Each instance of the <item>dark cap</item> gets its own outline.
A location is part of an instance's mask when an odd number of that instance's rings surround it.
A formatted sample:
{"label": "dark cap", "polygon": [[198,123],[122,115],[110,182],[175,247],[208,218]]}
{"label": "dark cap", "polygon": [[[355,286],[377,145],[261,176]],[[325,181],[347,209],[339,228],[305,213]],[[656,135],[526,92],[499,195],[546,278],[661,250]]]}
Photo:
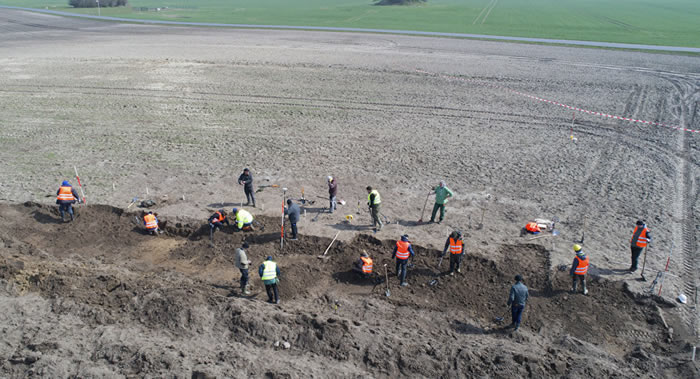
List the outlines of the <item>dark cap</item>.
{"label": "dark cap", "polygon": [[636,225],[643,225],[645,224],[644,220],[639,219],[638,221],[637,219]]}
{"label": "dark cap", "polygon": [[249,244],[247,242],[243,241],[242,245],[240,246],[245,249],[249,248]]}
{"label": "dark cap", "polygon": [[272,261],[273,257],[272,259],[272,256],[267,256],[266,260],[268,261]]}
{"label": "dark cap", "polygon": [[287,203],[288,205],[292,205],[292,200],[291,199],[287,199]]}
{"label": "dark cap", "polygon": [[372,187],[371,186],[367,186],[366,189],[366,190],[371,191],[372,189]]}
{"label": "dark cap", "polygon": [[518,274],[516,275],[515,276],[515,280],[519,282],[523,281],[523,279],[522,275]]}
{"label": "dark cap", "polygon": [[250,171],[249,168],[244,168],[243,172],[244,171],[245,172],[246,171]]}

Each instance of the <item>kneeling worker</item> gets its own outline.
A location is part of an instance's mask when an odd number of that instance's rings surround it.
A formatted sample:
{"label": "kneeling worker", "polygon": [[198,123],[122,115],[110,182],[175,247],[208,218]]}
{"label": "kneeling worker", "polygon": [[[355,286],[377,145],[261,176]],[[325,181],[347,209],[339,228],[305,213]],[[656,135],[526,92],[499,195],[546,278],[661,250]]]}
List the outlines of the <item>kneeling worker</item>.
{"label": "kneeling worker", "polygon": [[373,260],[369,256],[367,252],[363,250],[360,257],[353,265],[353,270],[359,274],[361,278],[367,278],[371,275],[373,268]]}
{"label": "kneeling worker", "polygon": [[150,211],[145,215],[144,216],[144,224],[147,231],[152,235],[156,235],[157,232],[159,232],[158,220],[156,215],[154,215],[152,211]]}
{"label": "kneeling worker", "polygon": [[273,261],[271,256],[268,256],[261,266],[259,268],[259,274],[265,286],[268,297],[268,302],[273,304],[273,293],[274,295],[274,303],[278,304],[280,303],[277,286],[280,274],[279,266]]}
{"label": "kneeling worker", "polygon": [[588,292],[585,280],[585,276],[587,272],[589,264],[589,259],[582,250],[582,245],[576,244],[572,247],[576,254],[573,261],[570,271],[573,281],[571,291],[573,293],[575,293],[577,288],[577,281],[580,281],[582,285],[583,294],[587,296]]}
{"label": "kneeling worker", "polygon": [[235,218],[236,222],[236,228],[239,230],[250,231],[254,230],[252,225],[253,221],[253,217],[247,210],[241,209],[233,208],[232,213]]}
{"label": "kneeling worker", "polygon": [[223,223],[230,225],[228,218],[226,217],[226,213],[222,208],[216,212],[208,219],[208,223],[210,227],[210,242],[214,243],[213,242],[213,234],[216,229],[220,229],[223,227]]}

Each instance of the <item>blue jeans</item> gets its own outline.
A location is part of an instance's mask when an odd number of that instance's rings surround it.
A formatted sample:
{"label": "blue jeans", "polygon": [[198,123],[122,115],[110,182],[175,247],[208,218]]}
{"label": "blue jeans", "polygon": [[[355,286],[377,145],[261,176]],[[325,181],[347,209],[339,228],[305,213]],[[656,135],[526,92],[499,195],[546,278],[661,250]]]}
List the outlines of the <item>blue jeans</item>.
{"label": "blue jeans", "polygon": [[524,311],[524,305],[517,304],[513,304],[511,309],[512,313],[512,324],[517,328],[519,327],[522,319],[523,309]]}
{"label": "blue jeans", "polygon": [[73,210],[72,205],[71,203],[63,203],[59,204],[59,210],[62,220],[65,219],[65,211],[69,211],[68,212],[72,219],[74,218],[74,214]]}
{"label": "blue jeans", "polygon": [[397,257],[396,262],[396,269],[397,275],[400,280],[400,284],[406,282],[407,268],[408,259],[398,259]]}
{"label": "blue jeans", "polygon": [[241,273],[241,275],[240,284],[241,288],[245,288],[248,284],[249,278],[249,270],[247,269],[239,269]]}
{"label": "blue jeans", "polygon": [[297,238],[297,223],[295,222],[290,222],[291,225],[292,237],[290,238],[295,239]]}

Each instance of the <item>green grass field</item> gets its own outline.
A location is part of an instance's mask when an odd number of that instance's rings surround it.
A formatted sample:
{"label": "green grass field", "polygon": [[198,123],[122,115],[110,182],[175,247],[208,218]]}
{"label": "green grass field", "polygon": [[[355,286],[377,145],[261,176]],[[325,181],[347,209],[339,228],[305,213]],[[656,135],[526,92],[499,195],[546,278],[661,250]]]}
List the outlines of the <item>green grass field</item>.
{"label": "green grass field", "polygon": [[[102,15],[128,18],[200,22],[279,25],[350,27],[482,34],[661,45],[700,47],[700,1],[695,0],[429,0],[424,5],[383,7],[372,5],[373,0],[130,0],[127,8],[102,8]],[[67,0],[0,0],[0,4],[97,14],[97,9],[75,9],[68,7]],[[148,7],[151,11],[138,11],[136,7]],[[154,11],[157,7],[168,7],[160,12]]]}

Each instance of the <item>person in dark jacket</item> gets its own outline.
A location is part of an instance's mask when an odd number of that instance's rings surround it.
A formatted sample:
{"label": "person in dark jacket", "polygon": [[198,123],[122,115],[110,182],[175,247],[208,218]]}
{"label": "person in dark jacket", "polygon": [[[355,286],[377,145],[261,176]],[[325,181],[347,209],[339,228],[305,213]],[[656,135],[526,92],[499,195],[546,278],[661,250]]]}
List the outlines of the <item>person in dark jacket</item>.
{"label": "person in dark jacket", "polygon": [[329,197],[330,203],[329,208],[329,212],[332,213],[336,210],[337,206],[337,192],[338,188],[337,183],[335,178],[331,176],[326,177],[328,181]]}
{"label": "person in dark jacket", "polygon": [[462,239],[462,233],[459,231],[453,231],[447,239],[445,245],[442,255],[443,257],[449,250],[450,254],[450,262],[449,275],[454,275],[455,269],[457,273],[461,273],[461,262],[463,258],[464,254],[464,243]]}
{"label": "person in dark jacket", "polygon": [[264,262],[260,266],[258,271],[261,278],[265,286],[268,297],[268,302],[273,304],[273,293],[274,295],[274,303],[279,304],[280,302],[278,292],[277,284],[279,281],[280,274],[280,270],[276,263],[273,261],[271,256],[268,256]]}
{"label": "person in dark jacket", "polygon": [[300,219],[300,208],[298,204],[294,204],[291,199],[287,199],[287,208],[285,208],[285,213],[288,217],[291,225],[292,235],[291,240],[297,240],[297,224]]}
{"label": "person in dark jacket", "polygon": [[506,305],[511,306],[512,320],[512,324],[509,326],[514,328],[514,331],[517,331],[521,323],[523,311],[529,295],[527,287],[523,284],[523,280],[522,276],[518,274],[515,278],[516,283],[511,287],[508,300]]}
{"label": "person in dark jacket", "polygon": [[392,259],[396,258],[396,268],[397,276],[400,280],[401,286],[406,286],[409,284],[406,282],[407,270],[407,266],[409,258],[415,256],[415,254],[411,244],[408,238],[408,235],[405,234],[401,236],[400,242],[398,240],[392,254]]}
{"label": "person in dark jacket", "polygon": [[572,247],[576,255],[573,260],[570,272],[573,281],[571,291],[573,293],[575,293],[577,288],[577,282],[580,282],[582,286],[583,294],[586,295],[588,294],[588,290],[586,286],[585,278],[589,265],[589,259],[584,253],[581,245],[576,244]]}
{"label": "person in dark jacket", "polygon": [[630,272],[633,272],[637,270],[638,260],[642,252],[652,240],[651,233],[644,220],[638,220],[635,227],[632,237],[630,241],[631,249],[631,265],[629,269]]}
{"label": "person in dark jacket", "polygon": [[239,175],[238,181],[239,185],[243,185],[245,194],[248,202],[244,205],[249,206],[252,202],[252,207],[256,207],[255,202],[253,183],[253,177],[248,168],[245,168],[240,176]]}
{"label": "person in dark jacket", "polygon": [[67,211],[71,217],[71,221],[75,220],[74,219],[74,212],[72,206],[76,201],[80,203],[80,198],[77,193],[68,180],[64,180],[61,185],[57,192],[57,198],[56,202],[59,206],[59,210],[61,217],[62,221],[65,222],[65,212]]}

